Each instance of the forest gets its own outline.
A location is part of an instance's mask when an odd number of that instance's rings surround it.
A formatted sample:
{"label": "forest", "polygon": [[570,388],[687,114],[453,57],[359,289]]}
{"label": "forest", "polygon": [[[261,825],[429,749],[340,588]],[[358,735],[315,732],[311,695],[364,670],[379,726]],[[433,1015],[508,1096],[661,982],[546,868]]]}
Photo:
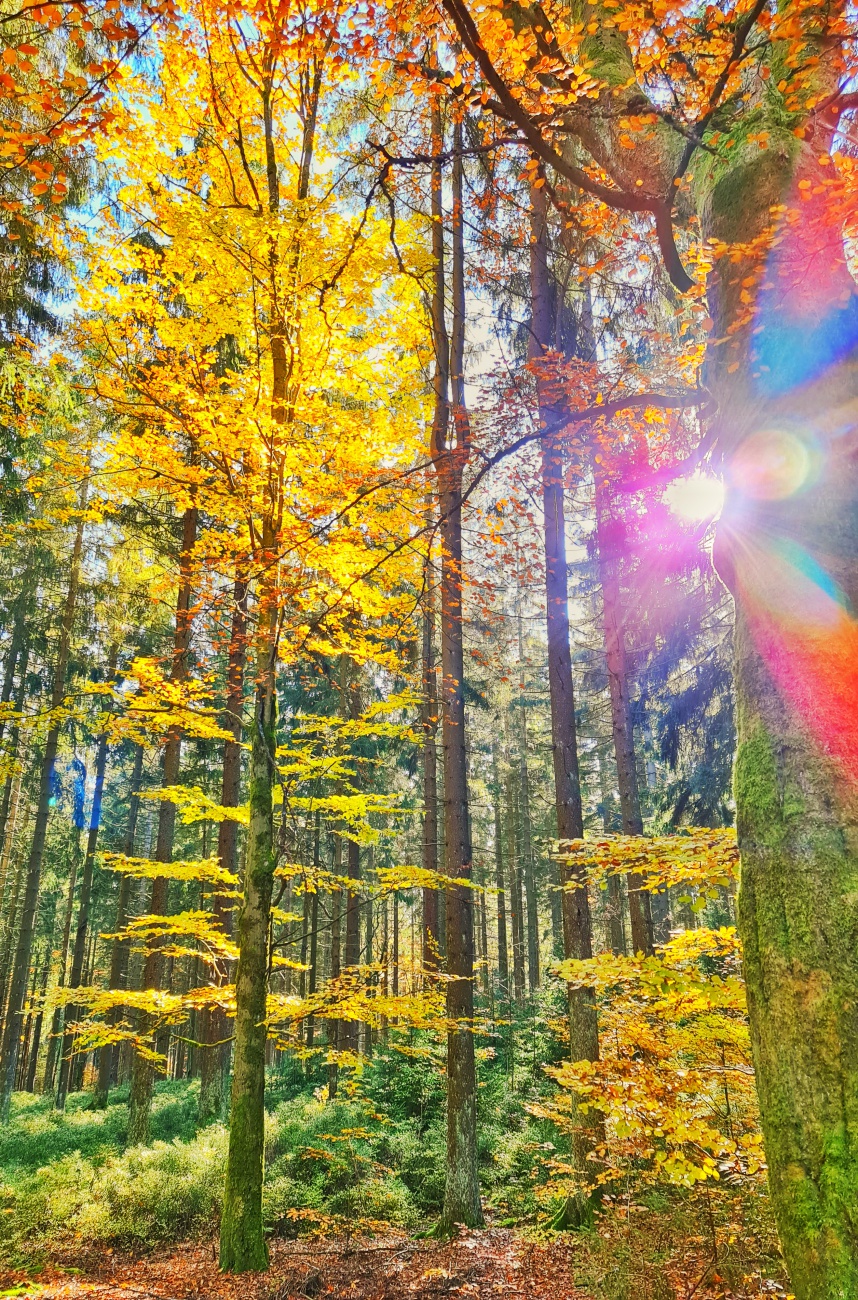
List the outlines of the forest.
{"label": "forest", "polygon": [[858,1300],[858,13],[844,0],[0,0],[0,1295],[262,1300],[518,1297],[534,1300]]}

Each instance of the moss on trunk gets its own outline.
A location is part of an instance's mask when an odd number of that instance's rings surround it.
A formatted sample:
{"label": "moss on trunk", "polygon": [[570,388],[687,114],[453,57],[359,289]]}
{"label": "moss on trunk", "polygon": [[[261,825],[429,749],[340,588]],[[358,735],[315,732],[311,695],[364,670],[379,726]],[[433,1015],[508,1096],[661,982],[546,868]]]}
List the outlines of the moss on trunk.
{"label": "moss on trunk", "polygon": [[220,1239],[220,1267],[225,1271],[237,1272],[267,1268],[268,1253],[262,1217],[262,1190],[264,1166],[264,1100],[270,915],[275,861],[273,827],[273,786],[275,774],[276,714],[274,685],[275,619],[273,605],[265,612],[259,656],[258,686],[252,739],[249,782],[250,814],[244,900],[238,923],[239,955],[236,978],[235,1044],[231,1100],[230,1136]]}

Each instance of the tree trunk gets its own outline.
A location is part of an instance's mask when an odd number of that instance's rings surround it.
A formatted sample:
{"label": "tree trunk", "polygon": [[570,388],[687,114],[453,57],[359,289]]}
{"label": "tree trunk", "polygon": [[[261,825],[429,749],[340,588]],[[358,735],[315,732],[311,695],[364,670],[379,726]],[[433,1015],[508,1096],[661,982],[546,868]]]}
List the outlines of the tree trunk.
{"label": "tree trunk", "polygon": [[[321,865],[320,849],[321,819],[320,812],[317,808],[315,815],[313,845],[314,888],[311,896],[310,915],[308,989],[308,997],[312,1001],[317,991],[318,973],[318,928],[319,896],[318,875]],[[307,1018],[306,1029],[306,1045],[309,1052],[314,1048],[315,1026],[315,1017],[311,1015]],[[308,1070],[312,1069],[312,1059],[308,1057],[307,1066]]]}
{"label": "tree trunk", "polygon": [[44,1017],[44,1000],[46,995],[51,963],[50,948],[45,956],[40,985],[40,994],[38,1008],[33,1029],[32,1040],[29,1051],[29,1060],[27,1076],[25,1087],[27,1092],[34,1093],[36,1084],[36,1076]]}
{"label": "tree trunk", "polygon": [[[583,817],[569,631],[563,466],[558,444],[551,432],[562,427],[562,413],[553,406],[544,363],[553,345],[552,291],[549,270],[547,216],[544,188],[534,186],[531,190],[531,225],[530,266],[532,317],[529,356],[535,369],[540,419],[548,434],[541,441],[541,468],[544,522],[545,585],[551,737],[558,841],[562,842],[583,838]],[[586,880],[561,860],[561,871],[564,953],[567,959],[589,959],[592,955],[592,925]],[[573,1060],[599,1060],[598,1024],[595,1000],[590,990],[569,991],[570,1054]],[[564,1227],[586,1222],[591,1214],[589,1196],[570,1197],[561,1217]],[[587,1176],[587,1158],[592,1141],[580,1121],[573,1139],[574,1162],[584,1180]]]}
{"label": "tree trunk", "polygon": [[[598,466],[594,466],[599,576],[602,594],[604,641],[611,707],[611,717],[623,835],[642,836],[643,828],[631,713],[624,629],[624,615],[618,569],[616,529],[611,518],[608,501],[609,486]],[[628,894],[633,952],[651,956],[655,952],[650,894],[641,888],[640,873],[628,873]]]}
{"label": "tree trunk", "polygon": [[494,821],[495,880],[497,903],[498,967],[498,978],[503,998],[508,1000],[511,992],[509,974],[509,960],[506,907],[506,887],[504,877],[504,850],[502,830],[500,773],[497,752],[497,744],[492,744],[493,779],[492,790]]}
{"label": "tree trunk", "polygon": [[[183,518],[171,681],[180,682],[187,677],[192,617],[191,603],[192,593],[193,553],[197,535],[198,509],[193,505],[184,512]],[[129,1104],[128,1145],[145,1144],[149,1139],[151,1102],[155,1075],[152,1061],[138,1053],[134,1056]],[[167,865],[172,859],[176,812],[175,803],[163,798],[159,803],[156,860]],[[161,789],[168,789],[179,782],[182,737],[179,730],[173,727],[163,749]],[[160,946],[157,939],[150,941],[143,968],[141,986],[142,990],[158,990],[161,986],[163,974]],[[159,876],[152,881],[148,910],[151,915],[164,915],[167,911],[169,878]],[[152,1028],[151,1018],[143,1015],[138,1029],[145,1034]],[[165,1046],[156,1042],[158,1050]]]}
{"label": "tree trunk", "polygon": [[[61,722],[57,715],[64,698],[72,630],[76,609],[83,544],[84,522],[82,517],[78,522],[70,564],[69,584],[61,623],[54,671],[51,703],[52,721],[47,734],[41,764],[38,800],[33,838],[25,877],[20,926],[11,976],[9,996],[0,1053],[0,1121],[7,1121],[17,1068],[21,1026],[20,1019],[27,986],[35,920],[50,807],[50,786],[57,753]],[[81,513],[85,507],[86,486],[80,503]]]}
{"label": "tree trunk", "polygon": [[520,748],[518,782],[520,821],[520,858],[526,902],[527,965],[529,990],[532,994],[538,988],[540,981],[539,934],[539,918],[530,806],[530,788],[527,755],[528,740],[526,711],[523,700],[520,710]]}
{"label": "tree trunk", "polygon": [[[802,208],[800,223],[783,222],[751,324],[733,334],[722,359],[714,349],[706,378],[720,405],[719,421],[734,463],[715,545],[715,564],[734,596],[738,751],[734,778],[742,868],[739,913],[754,1060],[771,1196],[796,1300],[839,1300],[858,1295],[858,1239],[854,1210],[858,1185],[858,966],[855,939],[858,917],[858,637],[854,611],[858,602],[858,505],[855,484],[855,394],[858,389],[858,295],[843,256],[842,232],[815,219],[815,185],[824,191],[826,171],[818,165],[819,137],[791,147],[796,166],[790,195],[786,151],[761,153],[736,182],[731,176],[712,193],[713,235],[752,242],[769,222],[772,202]],[[711,277],[710,310],[718,333],[736,319],[749,262],[726,259]],[[810,181],[806,203],[798,198],[798,185]]]}
{"label": "tree trunk", "polygon": [[[106,1107],[110,1089],[115,1083],[118,1068],[119,1044],[108,1043],[99,1049],[98,1072],[93,1104],[98,1108]],[[134,842],[139,810],[144,752],[143,745],[137,744],[132,772],[124,850],[126,857],[134,856]],[[112,942],[109,987],[112,991],[127,987],[129,941],[117,937]],[[118,935],[127,925],[133,878],[129,873],[123,873],[120,882],[114,931]],[[109,1012],[108,1023],[112,1028],[119,1023],[123,1013],[118,1006]]]}
{"label": "tree trunk", "polygon": [[[108,751],[108,735],[105,730],[99,738],[96,755],[93,796],[88,834],[82,873],[75,938],[72,953],[72,963],[68,988],[75,989],[80,988],[88,930],[96,846],[101,819],[101,811]],[[64,1015],[64,1030],[60,1055],[59,1074],[56,1102],[57,1109],[64,1109],[70,1079],[74,1033],[69,1027],[80,1015],[81,1007],[67,1005]],[[107,669],[107,680],[112,684],[116,669],[118,646],[111,647]]]}
{"label": "tree trunk", "polygon": [[[337,889],[332,893],[331,906],[332,911],[331,926],[330,978],[333,982],[339,977],[341,969],[341,909],[342,889]],[[339,1050],[341,1022],[337,1019],[329,1019],[327,1023],[329,1050],[335,1053]],[[328,1096],[330,1101],[336,1096],[338,1085],[338,1066],[335,1058],[329,1062],[328,1079]],[[339,875],[341,868],[341,839],[336,837],[335,847],[334,874]]]}
{"label": "tree trunk", "polygon": [[[226,712],[221,724],[232,736],[224,742],[221,799],[222,807],[237,808],[240,802],[242,721],[247,632],[247,608],[248,586],[242,575],[237,573],[233,589],[233,603],[228,656]],[[225,1107],[231,1050],[225,1013],[219,1009],[208,1009],[201,1012],[201,1029],[200,1086],[198,1117],[201,1125],[222,1117]],[[238,822],[224,817],[218,827],[218,855],[221,868],[239,876]],[[214,901],[214,911],[220,929],[226,934],[231,934],[232,911],[228,901],[217,891]],[[227,982],[228,970],[224,967],[216,972],[217,984]]]}
{"label": "tree trunk", "polygon": [[[452,271],[453,324],[450,368],[453,402],[453,446],[433,443],[432,452],[438,483],[442,543],[441,602],[442,689],[441,702],[444,763],[445,873],[449,878],[469,880],[473,871],[468,802],[464,689],[462,527],[462,472],[468,456],[469,428],[464,396],[465,289],[462,196],[463,167],[461,122],[454,125],[453,158]],[[444,1231],[453,1232],[456,1224],[479,1225],[482,1221],[477,1164],[476,1119],[476,1078],[473,1024],[474,1002],[474,957],[473,892],[467,884],[452,884],[446,889],[447,1049],[447,1152],[445,1193],[441,1224]],[[444,133],[433,130],[433,219],[442,230],[440,147]],[[443,262],[440,268],[443,290]]]}
{"label": "tree trunk", "polygon": [[[424,740],[423,755],[423,848],[422,862],[424,869],[435,874],[438,870],[438,811],[436,739],[438,706],[437,697],[437,675],[434,657],[434,573],[431,561],[431,536],[424,571],[425,576],[422,653],[423,704],[422,708]],[[422,893],[423,922],[422,964],[425,973],[437,970],[440,963],[439,924],[439,892],[434,886],[424,886]]]}
{"label": "tree trunk", "polygon": [[505,757],[506,778],[504,793],[505,819],[506,879],[512,930],[513,984],[516,1003],[521,1004],[524,999],[525,980],[524,959],[524,933],[522,912],[521,882],[518,861],[518,840],[516,820],[516,805],[509,754],[507,750]]}
{"label": "tree trunk", "polygon": [[[270,918],[275,864],[273,790],[276,777],[276,708],[275,675],[277,621],[276,592],[261,593],[256,673],[257,686],[252,733],[249,779],[250,815],[243,902],[238,921],[239,956],[236,977],[236,1010],[229,1146],[220,1237],[220,1268],[225,1271],[259,1270],[268,1267],[268,1251],[263,1232],[262,1199],[264,1144],[264,1101]],[[273,536],[268,536],[265,555],[273,555]]]}

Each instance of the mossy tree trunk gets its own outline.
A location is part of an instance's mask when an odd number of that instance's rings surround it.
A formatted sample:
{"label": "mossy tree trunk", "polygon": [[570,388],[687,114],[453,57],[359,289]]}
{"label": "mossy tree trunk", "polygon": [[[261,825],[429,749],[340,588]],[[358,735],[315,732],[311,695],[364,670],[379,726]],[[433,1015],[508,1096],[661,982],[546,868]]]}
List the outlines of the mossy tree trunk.
{"label": "mossy tree trunk", "polygon": [[[801,200],[800,180],[810,194],[822,179],[818,143],[799,145],[790,137],[721,180],[711,192],[713,234],[750,240],[770,222],[769,205],[780,201],[801,208],[801,222],[785,222],[751,321],[710,361],[708,380],[719,401],[730,486],[716,541],[715,563],[734,596],[738,751],[734,784],[742,871],[739,910],[753,1049],[771,1195],[796,1300],[845,1300],[858,1295],[858,944],[858,628],[858,506],[855,471],[858,376],[858,294],[846,268],[839,229],[827,230],[813,199]],[[718,334],[738,318],[748,263],[719,267],[711,284],[710,309]]]}
{"label": "mossy tree trunk", "polygon": [[257,685],[252,729],[249,777],[249,823],[243,901],[238,922],[239,955],[235,989],[236,1009],[229,1145],[220,1238],[220,1268],[236,1272],[268,1268],[268,1252],[262,1222],[262,1192],[264,1153],[264,1104],[270,921],[275,862],[273,811],[273,790],[276,777],[276,709],[275,672],[277,613],[273,593],[261,594],[256,669]]}

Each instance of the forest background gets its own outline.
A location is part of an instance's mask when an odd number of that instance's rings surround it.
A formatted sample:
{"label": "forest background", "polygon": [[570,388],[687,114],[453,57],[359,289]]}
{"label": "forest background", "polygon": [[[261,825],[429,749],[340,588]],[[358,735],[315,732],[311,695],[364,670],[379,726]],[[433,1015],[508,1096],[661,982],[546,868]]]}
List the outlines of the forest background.
{"label": "forest background", "polygon": [[1,1250],[15,1280],[110,1253],[218,1234],[223,1272],[262,1271],[282,1239],[516,1227],[540,1241],[572,1230],[574,1282],[595,1297],[794,1296],[838,1300],[858,1294],[856,956],[855,348],[855,15],[848,4],[465,4],[72,1],[0,11],[0,326],[2,334],[0,788]]}

